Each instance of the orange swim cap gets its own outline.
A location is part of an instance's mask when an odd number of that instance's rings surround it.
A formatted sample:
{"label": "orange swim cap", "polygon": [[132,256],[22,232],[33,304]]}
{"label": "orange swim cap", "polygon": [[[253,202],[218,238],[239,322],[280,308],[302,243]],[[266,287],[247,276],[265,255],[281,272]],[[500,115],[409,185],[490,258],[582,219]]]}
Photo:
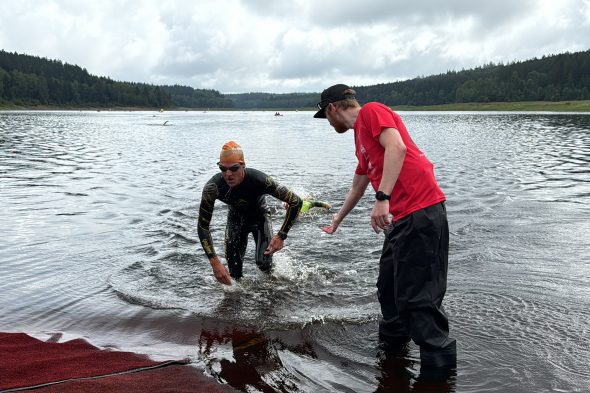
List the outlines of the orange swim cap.
{"label": "orange swim cap", "polygon": [[223,145],[220,155],[220,163],[233,163],[238,162],[242,164],[245,163],[244,159],[244,155],[242,149],[240,145],[234,141],[229,141]]}

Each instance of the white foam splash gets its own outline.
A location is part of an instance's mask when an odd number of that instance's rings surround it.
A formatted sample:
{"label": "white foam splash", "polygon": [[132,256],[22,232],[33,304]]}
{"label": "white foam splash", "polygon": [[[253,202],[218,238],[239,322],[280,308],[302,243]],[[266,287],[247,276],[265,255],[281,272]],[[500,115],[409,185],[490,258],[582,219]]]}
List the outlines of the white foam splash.
{"label": "white foam splash", "polygon": [[272,273],[272,278],[279,280],[285,280],[295,282],[306,282],[319,279],[324,283],[326,278],[320,272],[317,265],[311,266],[312,265],[307,265],[301,262],[290,253],[288,249],[283,249],[281,253],[273,255],[274,267]]}

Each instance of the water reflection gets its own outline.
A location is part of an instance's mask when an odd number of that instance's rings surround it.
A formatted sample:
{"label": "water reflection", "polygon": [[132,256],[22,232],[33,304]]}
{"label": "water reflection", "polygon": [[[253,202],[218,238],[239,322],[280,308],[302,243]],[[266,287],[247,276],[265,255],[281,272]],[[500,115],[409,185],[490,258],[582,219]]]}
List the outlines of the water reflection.
{"label": "water reflection", "polygon": [[277,339],[269,339],[265,334],[252,330],[242,330],[234,328],[229,331],[223,332],[202,331],[199,338],[199,354],[204,358],[209,372],[222,383],[226,383],[242,391],[252,391],[252,387],[258,391],[271,393],[276,392],[288,392],[297,391],[297,382],[294,375],[289,374],[286,367],[282,363],[280,353],[284,351],[289,351],[301,357],[316,358],[315,353],[309,343],[299,343],[288,345]]}
{"label": "water reflection", "polygon": [[455,391],[457,379],[456,369],[442,369],[422,368],[416,373],[417,362],[410,353],[409,346],[400,347],[396,351],[366,348],[367,352],[372,354],[374,364],[351,363],[349,358],[334,358],[334,354],[328,353],[305,333],[268,331],[264,332],[259,330],[226,325],[209,326],[201,330],[198,341],[198,352],[200,360],[205,364],[207,371],[219,381],[242,391],[279,392],[372,392],[376,393],[391,392],[420,392],[447,393]]}
{"label": "water reflection", "polygon": [[456,384],[456,369],[446,369],[426,368],[422,367],[418,376],[410,370],[414,367],[414,363],[409,357],[407,347],[394,352],[380,352],[378,356],[377,369],[381,371],[381,375],[377,378],[378,382],[378,386],[374,393],[397,392],[409,392],[418,393],[422,392],[439,393],[446,393],[455,392]]}

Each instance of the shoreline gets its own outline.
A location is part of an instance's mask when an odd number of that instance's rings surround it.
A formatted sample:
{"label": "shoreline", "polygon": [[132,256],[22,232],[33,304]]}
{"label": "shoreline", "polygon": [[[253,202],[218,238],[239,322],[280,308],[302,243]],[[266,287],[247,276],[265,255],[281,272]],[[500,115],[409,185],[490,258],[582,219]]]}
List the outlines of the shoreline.
{"label": "shoreline", "polygon": [[[443,111],[447,112],[474,111],[486,112],[495,111],[520,112],[590,112],[590,100],[574,101],[524,101],[520,102],[458,103],[423,106],[403,105],[388,105],[396,111]],[[44,105],[34,106],[0,105],[0,112],[9,111],[76,111],[115,112],[126,111],[130,112],[143,111],[164,113],[165,112],[218,112],[227,111],[231,112],[238,111],[273,111],[286,112],[315,111],[314,108],[195,108],[186,108],[182,107],[172,108],[132,107],[80,107]]]}
{"label": "shoreline", "polygon": [[200,392],[233,393],[239,391],[197,367],[189,357],[171,356],[164,360],[155,360],[145,353],[133,351],[127,351],[111,346],[104,347],[93,345],[87,337],[81,336],[64,340],[63,333],[55,332],[45,339],[40,339],[24,331],[6,332],[0,331],[0,359],[5,365],[1,373],[0,391],[9,391],[37,389],[41,392],[54,392],[73,393],[83,391],[96,392],[103,391],[127,393],[149,391],[154,393],[175,391],[178,386],[182,386],[183,391]]}
{"label": "shoreline", "polygon": [[394,109],[402,111],[479,111],[483,112],[496,111],[512,111],[516,112],[521,111],[544,112],[590,112],[590,100],[582,101],[557,101],[559,102],[546,101],[501,102],[476,103],[462,103],[446,104],[427,106],[411,106],[405,105],[395,106]]}

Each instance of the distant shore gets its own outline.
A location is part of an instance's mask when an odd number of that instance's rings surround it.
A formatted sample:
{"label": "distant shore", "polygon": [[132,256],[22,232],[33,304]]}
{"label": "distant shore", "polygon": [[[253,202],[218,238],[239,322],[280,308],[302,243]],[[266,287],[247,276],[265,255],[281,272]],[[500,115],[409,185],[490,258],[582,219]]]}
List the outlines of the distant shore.
{"label": "distant shore", "polygon": [[590,112],[590,100],[582,101],[563,101],[555,102],[545,101],[523,102],[500,102],[478,103],[462,103],[425,106],[407,106],[403,105],[392,107],[396,110],[402,111],[531,111],[554,112]]}
{"label": "distant shore", "polygon": [[[566,101],[552,102],[548,101],[518,102],[460,103],[425,106],[411,106],[407,105],[391,106],[394,110],[401,111],[523,111],[546,112],[590,112],[590,100],[585,100],[581,101]],[[165,108],[161,111],[160,108],[142,107],[114,107],[110,108],[94,107],[90,107],[50,106],[46,105],[36,106],[24,106],[0,104],[0,111],[45,111],[49,110],[82,111],[94,111],[98,112],[121,111],[152,111],[156,112],[174,111],[196,111],[200,112],[217,111],[278,111],[282,112],[303,111],[314,111],[314,108],[301,108],[297,109],[289,108],[258,108],[254,109],[232,108]]]}

